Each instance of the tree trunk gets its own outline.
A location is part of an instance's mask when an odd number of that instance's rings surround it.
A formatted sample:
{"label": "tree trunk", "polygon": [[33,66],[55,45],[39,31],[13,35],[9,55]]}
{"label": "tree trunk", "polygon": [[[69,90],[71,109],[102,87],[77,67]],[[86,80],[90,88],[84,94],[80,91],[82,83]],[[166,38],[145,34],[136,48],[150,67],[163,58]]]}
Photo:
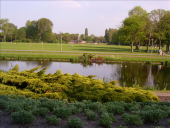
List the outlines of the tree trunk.
{"label": "tree trunk", "polygon": [[161,49],[161,40],[159,38],[159,49]]}
{"label": "tree trunk", "polygon": [[137,41],[136,46],[136,50],[139,50],[138,43]]}
{"label": "tree trunk", "polygon": [[133,42],[132,40],[131,49],[131,53],[133,53]]}
{"label": "tree trunk", "polygon": [[149,50],[150,38],[149,41],[147,44],[147,51],[145,52],[149,52]]}
{"label": "tree trunk", "polygon": [[169,44],[167,44],[166,47],[166,52],[169,52]]}
{"label": "tree trunk", "polygon": [[4,42],[6,42],[6,35],[4,35]]}

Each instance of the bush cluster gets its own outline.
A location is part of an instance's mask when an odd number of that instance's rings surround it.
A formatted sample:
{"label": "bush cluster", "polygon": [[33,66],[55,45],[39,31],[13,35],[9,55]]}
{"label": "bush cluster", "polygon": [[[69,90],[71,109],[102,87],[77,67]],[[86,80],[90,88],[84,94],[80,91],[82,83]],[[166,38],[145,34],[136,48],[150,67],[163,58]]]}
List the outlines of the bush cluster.
{"label": "bush cluster", "polygon": [[[1,84],[0,85],[0,93],[4,95],[11,94],[11,93],[17,95],[25,95],[26,97],[30,97],[38,99],[41,97],[46,97],[52,99],[66,99],[70,102],[86,100],[90,100],[94,102],[98,101],[104,103],[102,102],[117,101],[123,101],[127,103],[133,102],[135,101],[140,102],[144,102],[149,100],[152,101],[159,101],[158,97],[150,91],[144,90],[137,88],[132,88],[116,86],[114,81],[108,82],[106,82],[106,83],[99,79],[93,79],[93,76],[82,76],[76,73],[73,75],[67,74],[69,73],[63,74],[62,74],[60,70],[56,71],[56,73],[52,74],[51,73],[47,74],[44,74],[47,68],[43,68],[42,70],[38,71],[37,71],[40,67],[36,67],[32,69],[19,72],[19,66],[15,65],[12,69],[7,72],[4,72],[0,71],[0,83],[6,84],[6,86]],[[96,105],[96,108],[88,108],[91,109],[98,109],[97,106],[99,104],[90,104],[88,105],[92,105],[88,107],[95,107]],[[51,108],[50,111],[52,110]]]}

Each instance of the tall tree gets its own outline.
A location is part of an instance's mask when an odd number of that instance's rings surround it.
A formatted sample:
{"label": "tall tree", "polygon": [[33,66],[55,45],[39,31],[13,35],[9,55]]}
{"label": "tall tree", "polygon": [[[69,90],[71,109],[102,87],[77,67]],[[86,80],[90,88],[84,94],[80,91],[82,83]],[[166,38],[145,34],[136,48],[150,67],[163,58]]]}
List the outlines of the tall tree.
{"label": "tall tree", "polygon": [[156,10],[152,10],[150,13],[150,18],[152,23],[153,35],[154,36],[158,39],[159,39],[159,50],[161,47],[161,42],[162,38],[164,35],[164,29],[161,29],[160,19],[163,17],[166,12],[166,11],[162,9],[158,9]]}
{"label": "tall tree", "polygon": [[38,20],[37,23],[37,38],[45,42],[49,39],[45,38],[46,33],[51,34],[52,34],[52,30],[53,24],[50,20],[45,18],[42,18]]}
{"label": "tall tree", "polygon": [[87,36],[88,38],[88,29],[86,27],[85,32],[85,40]]}
{"label": "tall tree", "polygon": [[12,23],[7,23],[9,24],[9,28],[7,36],[8,36],[10,40],[11,42],[14,38],[14,34],[16,33],[14,33],[17,28],[17,26],[16,26]]}
{"label": "tall tree", "polygon": [[25,27],[21,27],[20,29],[19,27],[18,34],[18,39],[21,40],[25,39],[26,37],[26,31]]}
{"label": "tall tree", "polygon": [[9,20],[7,19],[0,19],[0,30],[2,31],[1,35],[2,34],[4,38],[4,42],[6,42],[6,36],[10,28],[9,27],[9,22],[8,24]]}
{"label": "tall tree", "polygon": [[143,16],[136,15],[134,16],[133,16],[126,18],[123,22],[121,29],[121,33],[124,37],[125,38],[126,36],[126,41],[131,41],[131,51],[133,54],[133,45],[137,38],[138,33],[142,31],[143,31],[145,24],[146,26],[145,18],[144,20]]}
{"label": "tall tree", "polygon": [[161,31],[164,31],[164,33],[166,41],[166,52],[169,52],[170,36],[170,11],[166,11],[166,12],[162,18],[160,20],[161,29],[164,29]]}
{"label": "tall tree", "polygon": [[[147,11],[145,10],[140,6],[135,6],[134,8],[130,10],[128,14],[130,18],[130,16],[146,16],[147,15]],[[139,32],[137,36],[138,36],[138,39],[136,43],[136,49],[140,49],[139,48],[141,41],[144,37],[145,35],[146,37],[145,33],[147,32],[142,31],[144,32]]]}

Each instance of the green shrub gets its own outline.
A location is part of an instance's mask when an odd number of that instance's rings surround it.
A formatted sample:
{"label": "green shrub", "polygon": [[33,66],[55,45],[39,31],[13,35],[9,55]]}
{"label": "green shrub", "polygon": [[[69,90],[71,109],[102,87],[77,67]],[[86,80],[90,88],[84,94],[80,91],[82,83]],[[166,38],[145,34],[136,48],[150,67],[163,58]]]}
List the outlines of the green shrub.
{"label": "green shrub", "polygon": [[139,115],[130,115],[126,113],[125,112],[122,116],[123,120],[126,124],[132,124],[139,125],[143,125],[143,124],[142,120],[141,120]]}
{"label": "green shrub", "polygon": [[7,102],[4,100],[0,99],[0,108],[6,108],[7,106]]}
{"label": "green shrub", "polygon": [[38,115],[43,116],[44,116],[48,114],[49,113],[49,109],[47,108],[35,108],[37,109],[33,110],[33,114],[36,115],[40,116]]}
{"label": "green shrub", "polygon": [[93,102],[95,103],[86,104],[86,108],[92,110],[98,110],[100,108],[101,104],[100,102]]}
{"label": "green shrub", "polygon": [[68,120],[67,124],[69,128],[82,128],[84,125],[81,120],[80,118],[76,117],[75,118],[69,119]]}
{"label": "green shrub", "polygon": [[2,112],[0,109],[0,114],[1,116]]}
{"label": "green shrub", "polygon": [[168,120],[168,124],[170,125],[170,120]]}
{"label": "green shrub", "polygon": [[54,115],[56,115],[58,117],[62,118],[66,118],[72,114],[72,109],[70,108],[54,108],[53,111]]}
{"label": "green shrub", "polygon": [[18,123],[22,124],[29,123],[33,122],[35,119],[36,118],[32,115],[33,114],[24,110],[20,110],[22,111],[12,113],[10,116],[10,119],[16,123]]}
{"label": "green shrub", "polygon": [[117,105],[112,105],[109,107],[108,105],[108,109],[107,107],[109,113],[120,114],[124,113],[124,107]]}
{"label": "green shrub", "polygon": [[49,101],[45,101],[41,103],[39,107],[48,108],[51,112],[56,106],[57,108],[57,104],[53,103],[55,102]]}
{"label": "green shrub", "polygon": [[8,103],[7,108],[6,106],[6,111],[11,113],[20,111],[21,110],[23,109],[18,105],[20,104],[14,103]]}
{"label": "green shrub", "polygon": [[149,123],[147,122],[152,123],[160,122],[163,118],[164,117],[168,116],[167,115],[167,113],[159,109],[153,109],[155,110],[149,109],[151,110],[145,110],[140,112],[141,119],[145,121],[143,122]]}
{"label": "green shrub", "polygon": [[119,128],[129,128],[126,126],[120,125]]}
{"label": "green shrub", "polygon": [[102,113],[101,118],[99,120],[99,125],[106,127],[111,128],[113,123],[111,118],[110,117],[108,113]]}
{"label": "green shrub", "polygon": [[50,124],[59,124],[59,123],[61,119],[56,117],[56,115],[52,115],[51,117],[46,117],[46,118]]}
{"label": "green shrub", "polygon": [[81,112],[82,110],[83,112],[82,108],[76,108],[76,106],[72,106],[74,105],[68,107],[71,109],[72,113],[72,114],[76,114]]}
{"label": "green shrub", "polygon": [[88,120],[94,120],[99,116],[91,110],[87,109],[86,108],[85,112]]}

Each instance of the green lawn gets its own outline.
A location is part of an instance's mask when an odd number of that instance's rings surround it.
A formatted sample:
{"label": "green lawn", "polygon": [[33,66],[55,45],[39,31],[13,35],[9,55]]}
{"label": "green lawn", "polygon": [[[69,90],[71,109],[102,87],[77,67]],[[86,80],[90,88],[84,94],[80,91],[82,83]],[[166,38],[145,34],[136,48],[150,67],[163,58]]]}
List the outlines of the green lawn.
{"label": "green lawn", "polygon": [[[91,53],[95,55],[96,56],[102,56],[108,60],[113,61],[139,61],[137,62],[151,61],[155,62],[168,61],[170,60],[170,56],[158,56],[158,53],[154,51],[154,47],[153,49],[153,53],[151,53],[151,47],[149,47],[150,51],[150,53],[145,53],[146,47],[144,46],[141,47],[141,53],[140,51],[135,49],[135,45],[134,48],[134,53],[131,53],[131,47],[129,46],[109,45],[103,45],[83,44],[72,44],[72,46],[69,44],[62,44],[62,53],[61,50],[61,44],[47,43],[42,44],[40,43],[19,43],[15,44],[15,43],[4,42],[0,42],[0,57],[3,58],[20,58],[25,59],[23,58],[30,59],[66,59],[77,58],[83,54],[84,53]],[[163,51],[165,51],[165,47],[164,46]],[[157,46],[157,50],[158,52],[158,48]]]}
{"label": "green lawn", "polygon": [[[103,52],[120,53],[131,53],[130,46],[126,46],[112,45],[102,45],[84,44],[73,44],[72,48],[70,45],[71,44],[62,44],[62,51],[71,51],[88,52]],[[40,43],[17,43],[17,44],[6,42],[0,42],[0,47],[1,49],[20,50],[38,50],[45,51],[43,50],[54,51],[60,51],[61,49],[61,44],[47,43],[42,44]],[[134,53],[147,54],[145,51],[146,49],[146,47],[144,46],[141,47],[141,53],[139,50],[135,50],[135,45],[134,47]],[[165,48],[163,48],[163,51],[165,51]],[[150,49],[151,51],[151,46]],[[153,50],[154,52],[154,47]],[[150,54],[152,53],[147,53]],[[158,51],[158,48],[157,49]]]}

